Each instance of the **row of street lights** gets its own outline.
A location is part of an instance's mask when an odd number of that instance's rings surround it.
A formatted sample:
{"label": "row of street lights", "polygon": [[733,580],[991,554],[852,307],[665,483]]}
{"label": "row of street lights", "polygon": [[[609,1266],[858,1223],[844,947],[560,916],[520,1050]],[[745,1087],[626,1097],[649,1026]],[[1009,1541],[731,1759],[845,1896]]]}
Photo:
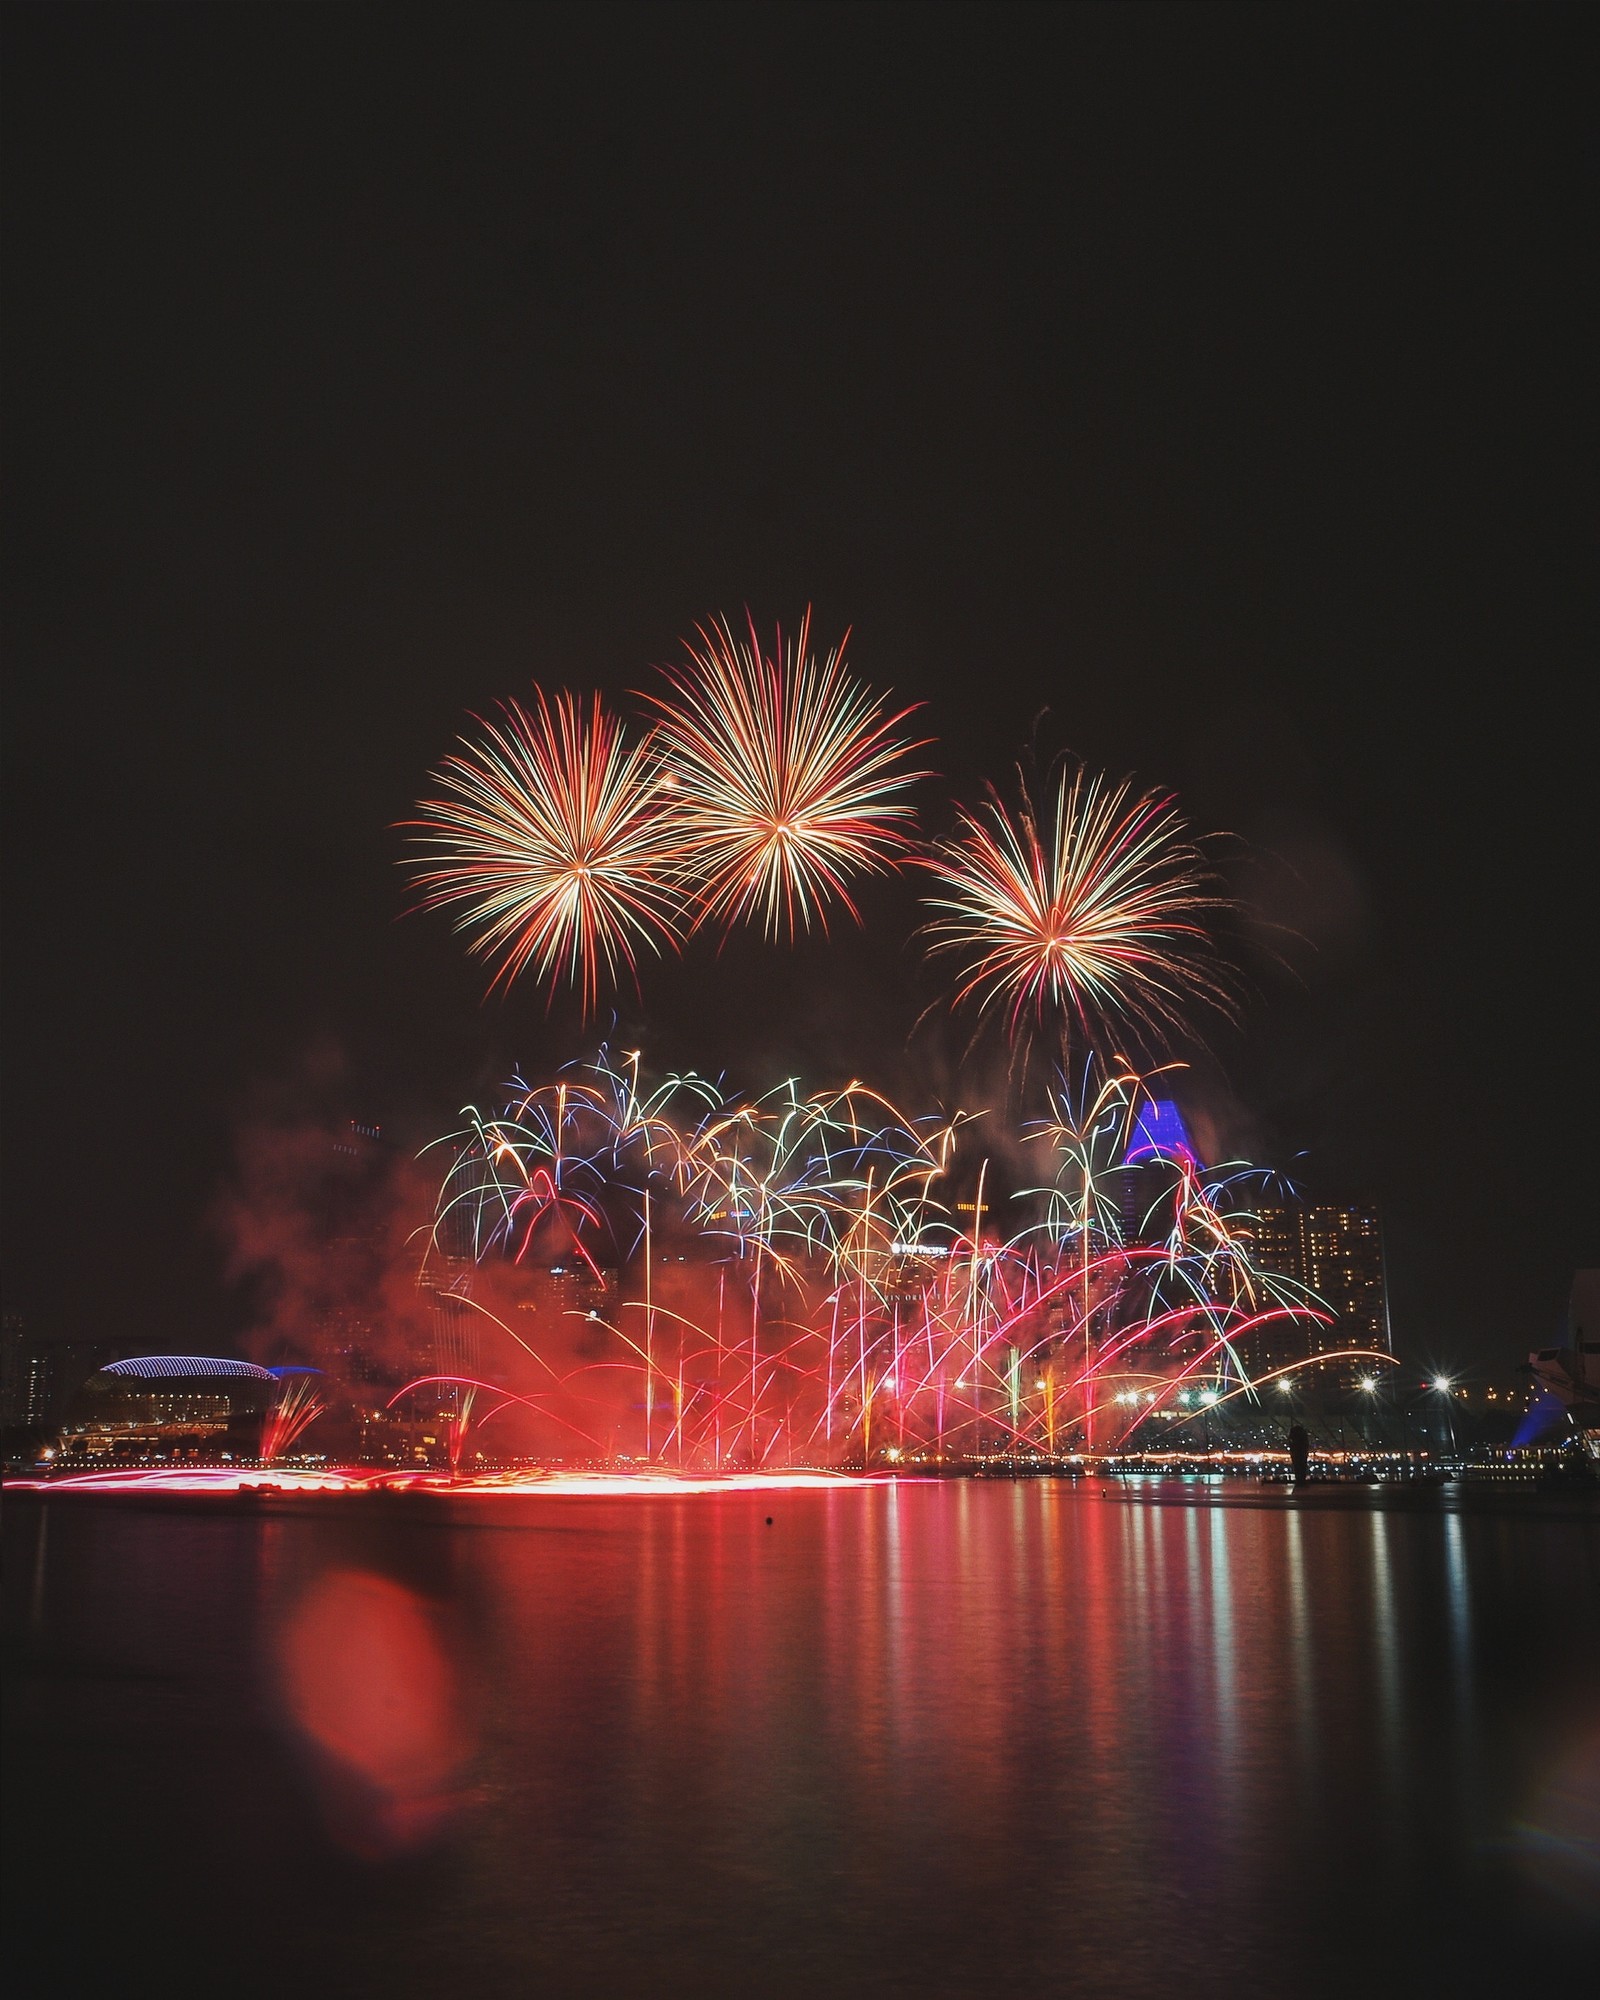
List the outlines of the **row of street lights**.
{"label": "row of street lights", "polygon": [[[1178,1406],[1201,1416],[1205,1450],[1210,1448],[1210,1410],[1222,1397],[1216,1386],[1207,1386],[1178,1393],[1173,1409],[1164,1413],[1170,1418],[1178,1415]],[[1455,1427],[1449,1401],[1456,1387],[1452,1377],[1438,1373],[1421,1386],[1445,1401],[1449,1446],[1452,1453],[1456,1450]],[[1369,1373],[1357,1378],[1356,1388],[1368,1398],[1373,1415],[1377,1415],[1384,1379]],[[1157,1399],[1154,1391],[1123,1390],[1115,1395],[1114,1401],[1122,1406],[1154,1403]],[[1395,1405],[1402,1429],[1403,1448],[1410,1457],[1409,1417],[1410,1407],[1402,1397],[1396,1397]],[[1302,1385],[1291,1376],[1283,1376],[1278,1383],[1279,1393],[1286,1398],[1296,1394]]]}
{"label": "row of street lights", "polygon": [[[1448,1402],[1454,1387],[1452,1379],[1442,1374],[1434,1377],[1424,1386],[1445,1401],[1450,1450],[1454,1454],[1456,1443],[1453,1415]],[[1401,1422],[1403,1448],[1408,1461],[1410,1457],[1410,1445],[1408,1420],[1409,1408],[1404,1399],[1396,1398],[1396,1406]],[[1379,1378],[1370,1374],[1359,1378],[1359,1388],[1373,1399],[1374,1407],[1381,1387]]]}

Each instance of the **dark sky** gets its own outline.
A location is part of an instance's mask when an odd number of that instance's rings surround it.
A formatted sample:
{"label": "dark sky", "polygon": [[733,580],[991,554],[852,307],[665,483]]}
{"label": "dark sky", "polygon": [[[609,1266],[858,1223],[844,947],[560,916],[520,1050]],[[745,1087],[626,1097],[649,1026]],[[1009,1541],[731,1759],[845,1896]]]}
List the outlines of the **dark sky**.
{"label": "dark sky", "polygon": [[[492,1005],[443,920],[404,917],[396,822],[463,716],[538,677],[625,691],[713,611],[852,627],[858,669],[918,701],[955,792],[1003,770],[1046,705],[1050,742],[1180,791],[1194,818],[1249,842],[1252,887],[1300,934],[1194,1081],[1232,1136],[1324,1191],[1368,1191],[1384,1205],[1398,1338],[1416,1356],[1508,1361],[1551,1327],[1574,1265],[1600,1262],[1594,1083],[1593,319],[1580,308],[1596,199],[1579,9],[494,8],[11,6],[6,27],[8,878],[6,1279],[12,1301],[63,1332],[216,1347],[238,1326],[209,1221],[243,1117],[325,1048],[342,1052],[341,1097],[406,1141],[440,1130],[515,1059],[535,1068],[577,1047],[531,991]],[[783,958],[737,945],[648,979],[645,1033],[659,1062],[904,1074],[915,979],[891,891],[870,934]]]}

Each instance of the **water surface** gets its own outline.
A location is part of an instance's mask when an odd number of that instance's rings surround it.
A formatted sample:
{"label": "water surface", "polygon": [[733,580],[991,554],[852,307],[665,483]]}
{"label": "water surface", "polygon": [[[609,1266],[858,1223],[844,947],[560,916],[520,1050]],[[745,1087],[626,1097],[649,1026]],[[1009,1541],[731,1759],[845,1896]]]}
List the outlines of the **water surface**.
{"label": "water surface", "polygon": [[1193,1480],[1142,1491],[1039,1479],[687,1497],[202,1503],[16,1499],[6,1506],[6,1958],[65,1990],[126,1990],[135,1966],[170,1993],[327,1989],[349,1994],[696,1995],[1419,1992],[1588,1977],[1600,1955],[1600,1520],[1585,1502],[1265,1492]]}

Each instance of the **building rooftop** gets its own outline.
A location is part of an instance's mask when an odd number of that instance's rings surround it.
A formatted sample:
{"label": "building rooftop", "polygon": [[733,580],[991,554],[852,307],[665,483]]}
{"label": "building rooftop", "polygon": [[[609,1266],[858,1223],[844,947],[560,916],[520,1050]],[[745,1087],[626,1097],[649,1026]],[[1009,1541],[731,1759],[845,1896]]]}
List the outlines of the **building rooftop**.
{"label": "building rooftop", "polygon": [[271,1371],[255,1364],[230,1359],[187,1355],[137,1357],[109,1364],[100,1372],[107,1376],[145,1380],[170,1380],[188,1378],[242,1377],[270,1381],[275,1379]]}

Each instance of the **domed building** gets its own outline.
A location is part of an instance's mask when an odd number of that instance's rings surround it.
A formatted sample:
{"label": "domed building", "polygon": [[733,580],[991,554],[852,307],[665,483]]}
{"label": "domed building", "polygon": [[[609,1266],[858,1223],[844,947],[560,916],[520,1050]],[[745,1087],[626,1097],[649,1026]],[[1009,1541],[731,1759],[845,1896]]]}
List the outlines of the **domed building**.
{"label": "domed building", "polygon": [[251,1363],[216,1357],[170,1355],[138,1357],[109,1364],[92,1374],[78,1392],[61,1436],[61,1456],[67,1460],[160,1460],[255,1456],[259,1451],[264,1419],[280,1387],[272,1371]]}

